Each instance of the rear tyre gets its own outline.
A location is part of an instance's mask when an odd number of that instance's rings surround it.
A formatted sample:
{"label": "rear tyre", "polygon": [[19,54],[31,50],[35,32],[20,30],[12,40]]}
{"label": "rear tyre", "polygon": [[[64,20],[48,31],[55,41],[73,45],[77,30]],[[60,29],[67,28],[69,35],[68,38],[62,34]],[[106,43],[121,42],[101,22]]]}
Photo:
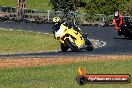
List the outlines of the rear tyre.
{"label": "rear tyre", "polygon": [[65,52],[70,48],[62,43],[61,44],[61,48],[62,52]]}
{"label": "rear tyre", "polygon": [[132,40],[132,33],[130,36],[129,34],[129,39]]}
{"label": "rear tyre", "polygon": [[78,49],[67,37],[64,41],[67,46],[73,51],[78,51]]}
{"label": "rear tyre", "polygon": [[132,40],[132,30],[130,30],[129,37],[130,40]]}

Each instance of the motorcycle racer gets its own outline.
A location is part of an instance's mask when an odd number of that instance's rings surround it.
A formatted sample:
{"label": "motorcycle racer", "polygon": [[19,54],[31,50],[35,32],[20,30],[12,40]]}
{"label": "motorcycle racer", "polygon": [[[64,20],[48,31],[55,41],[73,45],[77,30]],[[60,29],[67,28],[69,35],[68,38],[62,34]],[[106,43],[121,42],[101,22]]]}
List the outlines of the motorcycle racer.
{"label": "motorcycle racer", "polygon": [[78,32],[82,34],[83,34],[81,30],[81,29],[78,28],[77,25],[69,24],[65,21],[61,21],[60,17],[54,17],[53,20],[54,25],[52,29],[53,34],[54,34],[56,30],[57,32],[60,28],[60,25],[63,24],[69,28],[72,28]]}
{"label": "motorcycle racer", "polygon": [[118,31],[118,35],[122,36],[121,35],[121,28],[123,23],[123,19],[122,14],[121,16],[119,12],[115,12],[113,21],[113,25],[114,25],[116,30]]}
{"label": "motorcycle racer", "polygon": [[83,33],[79,27],[77,25],[73,24],[69,24],[65,21],[61,21],[60,17],[54,17],[53,20],[54,26],[52,28],[52,32],[54,35],[55,37],[55,32],[57,32],[60,28],[61,24],[62,24],[69,28],[73,28],[73,29],[81,34],[84,39],[86,44],[88,44],[90,42],[86,40],[88,40],[87,37],[88,39],[87,34],[83,34]]}
{"label": "motorcycle racer", "polygon": [[26,0],[17,0],[17,20],[19,21],[23,19],[24,15],[24,11],[26,4]]}
{"label": "motorcycle racer", "polygon": [[82,49],[86,49],[87,51],[91,51],[93,50],[93,46],[91,42],[90,43],[88,36],[87,38],[87,34],[85,38],[85,36],[82,35],[84,35],[79,27],[71,23],[72,24],[68,23],[70,24],[67,23],[69,22],[61,21],[60,17],[54,17],[53,20],[54,26],[52,27],[52,31],[54,35],[55,39],[59,40],[61,45],[61,49],[64,53],[65,52],[69,49],[71,49],[73,51],[77,51]]}

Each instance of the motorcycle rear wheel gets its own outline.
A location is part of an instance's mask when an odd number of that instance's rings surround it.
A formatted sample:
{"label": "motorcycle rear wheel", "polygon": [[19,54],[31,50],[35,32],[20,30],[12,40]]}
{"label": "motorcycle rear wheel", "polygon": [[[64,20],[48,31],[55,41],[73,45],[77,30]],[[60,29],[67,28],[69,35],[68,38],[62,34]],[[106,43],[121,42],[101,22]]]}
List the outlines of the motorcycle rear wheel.
{"label": "motorcycle rear wheel", "polygon": [[132,33],[130,36],[129,34],[129,39],[132,40]]}
{"label": "motorcycle rear wheel", "polygon": [[67,37],[64,41],[65,44],[73,51],[78,51],[78,49]]}
{"label": "motorcycle rear wheel", "polygon": [[129,39],[132,40],[132,30],[130,30]]}

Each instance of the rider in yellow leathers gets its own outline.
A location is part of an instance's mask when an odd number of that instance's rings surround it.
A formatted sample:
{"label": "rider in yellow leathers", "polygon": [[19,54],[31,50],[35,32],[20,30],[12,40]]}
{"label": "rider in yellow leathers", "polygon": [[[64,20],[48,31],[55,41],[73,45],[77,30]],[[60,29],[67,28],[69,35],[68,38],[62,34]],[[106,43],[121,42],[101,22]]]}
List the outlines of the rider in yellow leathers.
{"label": "rider in yellow leathers", "polygon": [[87,35],[82,33],[81,29],[76,25],[72,24],[68,24],[67,22],[63,21],[62,22],[60,17],[54,17],[53,20],[54,26],[52,27],[52,31],[54,35],[56,30],[57,32],[60,28],[60,25],[63,24],[69,28],[73,28],[73,29],[81,34],[82,34],[82,35],[86,41]]}

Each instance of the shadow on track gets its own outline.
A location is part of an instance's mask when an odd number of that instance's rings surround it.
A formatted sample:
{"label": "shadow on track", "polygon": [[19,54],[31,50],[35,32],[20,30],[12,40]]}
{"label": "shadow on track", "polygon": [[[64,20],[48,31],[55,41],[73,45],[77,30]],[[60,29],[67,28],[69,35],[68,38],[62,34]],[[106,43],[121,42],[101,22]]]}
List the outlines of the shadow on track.
{"label": "shadow on track", "polygon": [[[0,55],[0,57],[47,57],[60,56],[77,56],[83,54],[85,52],[87,52],[85,50],[81,50],[81,51],[74,52],[70,50],[66,52],[58,51],[53,51],[49,52],[51,51],[47,52],[41,52],[29,53],[23,54],[25,53],[15,54],[8,54]],[[90,53],[92,51],[87,51],[88,52]]]}

